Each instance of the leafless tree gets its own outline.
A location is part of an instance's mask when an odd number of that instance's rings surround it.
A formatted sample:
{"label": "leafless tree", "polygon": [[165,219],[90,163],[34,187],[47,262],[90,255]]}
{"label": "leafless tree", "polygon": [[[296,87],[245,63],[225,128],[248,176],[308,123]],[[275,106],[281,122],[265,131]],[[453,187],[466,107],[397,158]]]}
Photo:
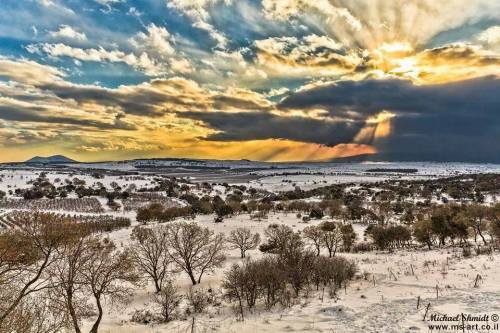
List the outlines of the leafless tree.
{"label": "leafless tree", "polygon": [[469,206],[468,205],[466,211],[466,215],[468,218],[467,224],[473,229],[474,235],[475,242],[478,234],[480,236],[484,244],[487,245],[487,242],[483,234],[483,230],[486,229],[486,220],[488,216],[488,207],[477,204],[473,204]]}
{"label": "leafless tree", "polygon": [[327,249],[330,257],[335,256],[337,250],[340,246],[343,240],[342,233],[339,227],[333,222],[325,222],[320,225],[320,227],[323,233],[322,240],[323,243]]}
{"label": "leafless tree", "polygon": [[269,309],[280,301],[279,299],[286,287],[286,277],[282,270],[279,267],[280,260],[275,256],[267,256],[252,263],[257,273],[255,280],[262,294],[266,308]]}
{"label": "leafless tree", "polygon": [[66,312],[57,311],[60,309],[52,303],[46,289],[40,292],[32,294],[24,298],[18,306],[5,319],[0,328],[0,332],[12,332],[35,333],[58,333],[63,331],[70,325]]}
{"label": "leafless tree", "polygon": [[328,286],[333,284],[336,288],[340,288],[343,283],[353,278],[357,269],[355,263],[342,257],[337,257],[331,258],[320,256],[315,259],[311,273],[312,277],[312,281],[318,290],[320,285]]}
{"label": "leafless tree", "polygon": [[245,298],[246,290],[246,281],[244,269],[239,266],[235,264],[231,268],[225,275],[225,278],[222,285],[226,292],[226,296],[231,300],[236,299],[238,303],[238,309],[240,313],[241,319],[244,320],[244,308],[243,303]]}
{"label": "leafless tree", "polygon": [[207,228],[203,228],[195,223],[175,223],[168,225],[167,231],[169,246],[168,250],[170,256],[176,265],[188,275],[193,285],[201,282],[203,274],[216,268],[221,266],[225,258],[224,252],[225,250],[225,240],[223,234],[216,234]]}
{"label": "leafless tree", "polygon": [[160,226],[156,228],[137,227],[133,230],[131,238],[135,241],[132,247],[131,256],[141,273],[149,277],[153,281],[157,293],[161,291],[162,286],[167,277],[169,270],[169,266],[172,261],[167,251],[168,243],[167,231],[165,227]]}
{"label": "leafless tree", "polygon": [[133,261],[131,260],[130,253],[126,250],[117,250],[115,246],[111,241],[105,239],[94,243],[91,251],[91,255],[82,272],[83,278],[83,283],[85,283],[94,299],[98,314],[89,333],[97,333],[104,313],[102,303],[104,298],[112,302],[124,300],[129,295],[130,290],[124,283],[136,283],[139,275],[135,273]]}
{"label": "leafless tree", "polygon": [[256,233],[252,234],[251,230],[247,228],[238,228],[235,230],[231,231],[229,236],[227,240],[228,243],[232,244],[234,249],[240,249],[241,258],[246,258],[246,251],[254,249],[260,244],[260,234]]}
{"label": "leafless tree", "polygon": [[168,322],[172,320],[172,317],[180,303],[182,299],[182,295],[178,293],[178,288],[169,280],[164,283],[157,294],[155,294],[153,299],[156,304],[160,307],[162,316],[165,322]]}
{"label": "leafless tree", "polygon": [[0,330],[9,316],[20,306],[24,299],[36,293],[51,288],[46,272],[56,259],[56,248],[65,241],[64,227],[67,220],[53,215],[35,213],[24,216],[18,228],[0,233]]}
{"label": "leafless tree", "polygon": [[307,239],[314,247],[316,251],[316,255],[319,256],[320,254],[321,249],[323,240],[323,233],[321,229],[317,226],[308,226],[302,231],[303,237]]}
{"label": "leafless tree", "polygon": [[287,251],[280,255],[280,268],[284,274],[284,275],[294,290],[296,296],[298,296],[300,292],[310,281],[314,260],[316,257],[312,251],[301,248],[297,248],[290,251]]}
{"label": "leafless tree", "polygon": [[48,270],[52,287],[49,293],[51,301],[58,306],[60,312],[66,312],[76,333],[81,333],[80,322],[82,315],[86,308],[85,284],[82,278],[82,272],[90,258],[94,244],[97,240],[84,228],[79,228],[75,225],[74,228],[66,230],[68,236],[67,241],[56,250],[58,254],[58,258]]}
{"label": "leafless tree", "polygon": [[267,238],[266,242],[260,245],[259,249],[263,252],[277,254],[283,254],[284,252],[304,247],[303,241],[299,233],[294,232],[292,228],[288,226],[281,224],[271,224],[265,231],[266,238]]}

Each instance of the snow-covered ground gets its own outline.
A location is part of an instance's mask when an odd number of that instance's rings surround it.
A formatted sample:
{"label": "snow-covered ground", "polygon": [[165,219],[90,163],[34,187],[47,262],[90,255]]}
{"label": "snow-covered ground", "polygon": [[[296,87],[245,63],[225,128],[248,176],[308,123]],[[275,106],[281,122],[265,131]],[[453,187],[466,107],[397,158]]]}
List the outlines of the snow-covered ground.
{"label": "snow-covered ground", "polygon": [[[218,183],[226,182],[251,186],[272,191],[281,191],[290,190],[297,186],[306,189],[332,184],[349,183],[375,182],[384,180],[425,179],[456,175],[480,173],[500,173],[500,165],[492,164],[444,163],[421,162],[353,163],[271,163],[243,161],[181,160],[135,160],[137,161],[94,163],[68,164],[67,168],[51,169],[47,171],[48,177],[51,181],[58,178],[63,181],[67,178],[72,179],[76,177],[86,181],[88,186],[99,182],[108,187],[114,181],[124,188],[134,182],[138,187],[150,185],[153,178],[158,175],[185,177],[194,182],[208,181]],[[0,166],[0,190],[6,191],[20,187],[25,187],[27,181],[35,179],[42,170],[36,167],[18,166],[11,166],[7,169]],[[373,172],[373,169],[387,169],[391,170],[406,169],[416,169],[416,173],[380,172]],[[96,179],[91,175],[96,169],[104,172],[104,179]],[[125,175],[113,175],[112,172],[123,172]],[[134,176],[132,172],[140,174]]]}
{"label": "snow-covered ground", "polygon": [[[250,313],[246,313],[244,322],[238,320],[231,305],[225,303],[217,308],[212,308],[195,319],[195,332],[228,332],[247,333],[270,332],[334,332],[338,333],[377,332],[430,332],[429,325],[437,323],[422,320],[429,304],[428,318],[434,313],[453,315],[461,313],[474,314],[500,314],[500,257],[499,253],[464,258],[460,249],[446,248],[431,250],[398,250],[393,253],[379,252],[339,254],[357,262],[360,276],[334,299],[319,291],[311,291],[309,298],[301,298],[290,308],[275,307],[270,312],[258,307]],[[224,175],[238,172],[252,176],[246,181],[237,181],[233,183],[275,192],[293,189],[297,186],[307,189],[339,183],[367,183],[390,179],[425,179],[462,174],[500,172],[500,165],[483,165],[452,163],[404,163],[284,164],[277,167],[271,164],[242,161],[230,162],[210,161],[209,166],[216,168],[231,168],[222,172],[218,184],[227,181]],[[132,185],[150,187],[156,174],[135,167],[174,167],[176,173],[189,162],[172,161],[143,161],[71,165],[72,169],[50,170],[46,174],[50,181],[78,178],[90,185],[99,182],[109,188],[114,181],[123,188]],[[106,311],[100,331],[112,333],[164,332],[190,332],[192,325],[191,317],[165,324],[142,325],[130,322],[134,311],[154,308],[151,300],[154,290],[151,284],[135,289],[131,302],[116,308],[106,304]],[[218,232],[226,233],[243,226],[261,234],[272,223],[285,224],[297,231],[322,221],[316,219],[304,224],[295,214],[273,213],[261,221],[252,220],[247,213],[227,218],[221,223],[215,223],[212,215],[197,216],[193,221]],[[0,169],[0,190],[6,191],[29,187],[28,182],[37,178],[41,170],[33,168]],[[233,263],[241,263],[238,250],[229,250],[223,267],[203,278],[202,287],[219,290],[225,272]],[[106,205],[105,199],[99,198],[106,214],[128,217],[132,220],[133,227],[117,230],[107,235],[118,244],[124,246],[129,243],[132,229],[136,224],[135,212],[113,211]],[[97,168],[109,171],[139,172],[139,176],[107,174],[101,179],[94,178],[88,170]],[[177,286],[185,292],[191,283],[183,273],[174,276]],[[373,168],[396,169],[417,169],[417,173],[367,172]],[[362,241],[365,226],[356,224],[354,228],[358,235],[357,241]],[[215,186],[210,195],[220,194],[224,198],[224,186]],[[186,169],[194,183],[199,178],[196,170]],[[248,254],[255,259],[263,255],[259,250],[252,250]],[[199,163],[190,162],[189,166],[207,166],[207,162]],[[474,288],[474,282],[479,274],[481,283]],[[162,169],[161,174],[169,174],[168,170]],[[417,298],[421,304],[417,310]],[[192,190],[201,195],[201,190]],[[79,172],[77,168],[88,171]]]}
{"label": "snow-covered ground", "polygon": [[[426,307],[430,304],[428,318],[434,313],[453,315],[462,313],[473,314],[500,314],[500,285],[497,279],[500,273],[500,254],[463,258],[461,250],[451,248],[435,250],[401,250],[394,253],[378,252],[355,254],[340,254],[357,262],[360,277],[351,283],[346,290],[340,292],[336,300],[321,291],[312,291],[308,298],[302,298],[290,308],[275,308],[270,311],[258,308],[251,313],[247,313],[244,322],[238,321],[232,308],[228,304],[196,317],[197,332],[236,332],[240,333],[277,332],[416,332],[428,332],[430,324],[440,324],[423,320]],[[134,311],[152,307],[153,286],[149,286],[137,291],[131,303],[121,308],[111,310],[103,323],[103,331],[128,333],[143,332],[189,332],[192,320],[176,320],[168,324],[158,324],[144,325],[131,323],[130,319]],[[293,214],[270,214],[269,219],[259,222],[250,220],[247,215],[242,215],[215,225],[211,216],[197,217],[195,221],[217,232],[227,233],[242,225],[261,233],[271,223],[287,224],[298,231],[311,224],[300,223]],[[205,277],[200,286],[218,290],[224,273],[233,263],[241,263],[238,250],[230,250],[223,268]],[[127,242],[130,231],[121,230],[110,235],[119,245]],[[187,290],[190,284],[185,275],[176,275],[176,282],[180,289]],[[361,240],[364,226],[355,225],[355,230]],[[249,252],[250,257],[257,258],[262,255],[257,249]],[[478,274],[482,277],[478,288],[473,286]],[[420,296],[420,306],[417,310],[417,303]]]}

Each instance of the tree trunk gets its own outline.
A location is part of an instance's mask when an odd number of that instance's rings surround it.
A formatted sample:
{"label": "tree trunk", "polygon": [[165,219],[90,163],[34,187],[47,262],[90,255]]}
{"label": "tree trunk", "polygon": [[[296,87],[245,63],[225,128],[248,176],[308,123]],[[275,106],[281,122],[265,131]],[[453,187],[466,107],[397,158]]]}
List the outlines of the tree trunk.
{"label": "tree trunk", "polygon": [[241,315],[242,321],[244,321],[244,312],[243,305],[241,297],[238,297],[239,302],[239,306]]}
{"label": "tree trunk", "polygon": [[191,269],[188,269],[186,272],[188,275],[193,285],[196,285],[197,283],[197,282]]}
{"label": "tree trunk", "polygon": [[67,298],[68,296],[67,304],[70,315],[75,332],[76,333],[81,333],[81,330],[79,326],[78,319],[76,312],[73,305],[73,291],[71,290],[67,290]]}
{"label": "tree trunk", "polygon": [[477,228],[478,232],[478,233],[482,239],[484,243],[484,245],[487,245],[487,242],[485,238],[480,229],[481,228]]}
{"label": "tree trunk", "polygon": [[91,329],[89,333],[98,333],[98,329],[103,316],[103,311],[99,296],[95,296],[96,302],[96,304],[98,308],[98,316]]}
{"label": "tree trunk", "polygon": [[161,292],[161,287],[157,278],[154,278],[154,281],[156,292],[157,293]]}

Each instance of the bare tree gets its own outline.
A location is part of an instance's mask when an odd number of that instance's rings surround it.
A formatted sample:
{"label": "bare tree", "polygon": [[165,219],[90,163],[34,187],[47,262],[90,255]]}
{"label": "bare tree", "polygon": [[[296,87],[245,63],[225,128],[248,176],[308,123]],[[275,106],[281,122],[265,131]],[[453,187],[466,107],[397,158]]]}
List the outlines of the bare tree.
{"label": "bare tree", "polygon": [[226,292],[226,296],[231,300],[236,299],[238,302],[238,307],[240,314],[242,320],[244,320],[244,310],[243,303],[245,298],[246,292],[246,279],[244,270],[239,266],[235,264],[231,268],[230,270],[226,272],[224,281],[222,285]]}
{"label": "bare tree", "polygon": [[132,247],[131,255],[140,272],[149,277],[153,281],[157,293],[161,291],[162,286],[168,274],[169,266],[172,261],[167,251],[168,243],[167,231],[165,227],[161,226],[154,229],[142,227],[134,227],[131,238],[135,241]]}
{"label": "bare tree", "polygon": [[168,225],[167,233],[170,247],[168,248],[169,254],[176,265],[188,275],[193,285],[200,283],[204,273],[221,266],[225,258],[224,252],[225,250],[225,242],[223,234],[216,234],[207,228],[203,228],[195,223],[176,223]]}
{"label": "bare tree", "polygon": [[20,227],[0,234],[0,330],[8,316],[12,314],[25,298],[33,294],[50,288],[49,279],[45,273],[56,259],[56,248],[65,241],[64,227],[67,223],[65,219],[49,214],[42,214],[36,213],[23,216],[23,220],[19,222]]}
{"label": "bare tree", "polygon": [[302,232],[303,236],[313,245],[316,251],[316,255],[319,256],[320,254],[322,244],[323,234],[322,230],[317,226],[307,226]]}
{"label": "bare tree", "polygon": [[265,229],[265,234],[267,238],[266,242],[259,246],[260,251],[270,253],[282,255],[284,252],[304,247],[303,241],[299,234],[293,231],[291,227],[281,224],[271,224]]}
{"label": "bare tree", "polygon": [[134,265],[132,260],[128,251],[119,251],[111,241],[104,239],[93,244],[90,258],[87,262],[82,272],[84,283],[88,288],[94,299],[98,314],[89,333],[97,333],[103,316],[103,309],[102,304],[104,297],[112,302],[123,300],[129,295],[129,290],[124,283],[134,283],[138,280],[138,276],[134,270]]}
{"label": "bare tree", "polygon": [[51,280],[52,287],[49,294],[52,302],[59,307],[60,312],[67,312],[74,330],[77,333],[81,333],[80,322],[81,314],[85,311],[86,303],[84,293],[85,289],[85,285],[82,279],[82,271],[90,258],[92,246],[96,241],[85,228],[75,226],[70,230],[66,230],[68,238],[66,242],[57,249],[58,258],[48,270]]}
{"label": "bare tree", "polygon": [[325,222],[320,225],[320,227],[323,233],[322,240],[323,243],[327,249],[330,257],[335,256],[337,250],[341,244],[343,239],[341,229],[333,222]]}
{"label": "bare tree", "polygon": [[182,299],[182,295],[178,293],[178,288],[169,280],[161,287],[159,293],[155,294],[153,299],[156,304],[160,307],[162,316],[165,322],[168,322],[172,320],[172,317],[180,303]]}
{"label": "bare tree", "polygon": [[469,219],[468,220],[468,224],[473,230],[475,243],[477,239],[477,235],[479,235],[486,246],[487,242],[483,234],[483,230],[487,227],[485,221],[488,216],[488,207],[476,204],[471,204],[473,205],[467,206],[466,215]]}
{"label": "bare tree", "polygon": [[0,332],[12,332],[35,333],[58,333],[63,331],[69,326],[68,318],[65,311],[58,311],[58,307],[51,302],[47,289],[37,293],[26,296],[10,315],[5,319],[0,328]]}
{"label": "bare tree", "polygon": [[238,228],[235,230],[231,231],[229,236],[227,240],[228,243],[232,244],[234,249],[240,249],[241,258],[246,258],[246,251],[254,249],[260,244],[260,234],[258,233],[252,234],[251,230],[247,228]]}

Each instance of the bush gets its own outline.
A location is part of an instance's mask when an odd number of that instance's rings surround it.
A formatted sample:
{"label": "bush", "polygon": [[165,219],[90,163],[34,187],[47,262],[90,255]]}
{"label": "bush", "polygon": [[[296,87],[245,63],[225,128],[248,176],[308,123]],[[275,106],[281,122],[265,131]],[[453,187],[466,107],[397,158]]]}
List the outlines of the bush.
{"label": "bush", "polygon": [[479,246],[475,247],[475,252],[477,256],[485,254],[487,255],[491,255],[492,251],[492,247],[488,246]]}
{"label": "bush", "polygon": [[471,256],[471,248],[467,246],[468,247],[463,247],[462,250],[462,254],[464,258],[467,258]]}
{"label": "bush", "polygon": [[323,210],[318,206],[314,206],[311,210],[309,214],[309,217],[312,219],[319,219],[323,218],[324,214]]}
{"label": "bush", "polygon": [[370,225],[365,231],[367,235],[371,238],[376,246],[381,250],[404,247],[408,245],[411,240],[411,231],[407,227],[400,225],[386,227],[375,225]]}
{"label": "bush", "polygon": [[131,318],[131,322],[140,324],[144,324],[146,325],[154,322],[158,322],[162,321],[162,318],[148,309],[144,310],[138,310],[134,311]]}
{"label": "bush", "polygon": [[356,233],[353,228],[352,224],[344,224],[340,226],[340,228],[342,235],[342,243],[344,251],[349,252],[355,243],[356,237],[357,237]]}
{"label": "bush", "polygon": [[229,300],[237,300],[239,312],[243,318],[244,307],[253,308],[260,299],[268,309],[278,303],[284,306],[292,305],[292,298],[304,290],[309,291],[312,286],[316,286],[317,290],[321,286],[330,287],[334,293],[339,287],[346,286],[347,282],[353,278],[357,270],[354,262],[341,257],[329,258],[322,256],[316,256],[311,252],[300,249],[293,251],[288,251],[284,254],[279,256],[269,256],[256,260],[247,260],[241,265],[233,265],[225,276],[223,287]]}
{"label": "bush", "polygon": [[352,247],[352,251],[355,253],[369,252],[374,250],[374,246],[371,244],[367,242],[361,242],[356,244]]}
{"label": "bush", "polygon": [[138,222],[146,223],[152,221],[167,222],[179,217],[194,217],[194,213],[193,209],[189,206],[185,207],[178,207],[164,208],[163,204],[154,203],[146,207],[138,209],[136,218]]}
{"label": "bush", "polygon": [[168,281],[161,287],[161,291],[154,295],[154,302],[160,307],[162,317],[164,322],[169,322],[174,318],[172,318],[178,307],[182,299],[182,295],[177,292],[178,288],[170,281]]}
{"label": "bush", "polygon": [[186,295],[186,297],[190,306],[187,311],[190,313],[196,313],[198,314],[203,312],[209,304],[210,298],[208,294],[204,289],[191,286]]}

